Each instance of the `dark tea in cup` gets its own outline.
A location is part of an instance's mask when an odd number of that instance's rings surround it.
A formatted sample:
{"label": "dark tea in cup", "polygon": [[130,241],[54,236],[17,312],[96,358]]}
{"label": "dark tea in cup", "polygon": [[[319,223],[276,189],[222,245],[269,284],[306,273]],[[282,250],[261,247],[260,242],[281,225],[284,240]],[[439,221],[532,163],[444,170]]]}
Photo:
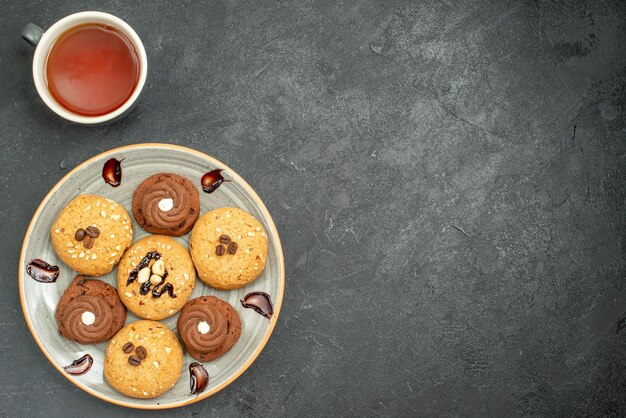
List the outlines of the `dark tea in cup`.
{"label": "dark tea in cup", "polygon": [[137,103],[147,79],[148,63],[146,53],[142,41],[130,25],[118,17],[106,13],[94,11],[85,11],[72,14],[57,21],[46,30],[32,23],[25,25],[21,33],[24,40],[35,47],[32,65],[33,80],[38,94],[49,109],[65,120],[87,126],[98,126],[116,121],[129,114]]}
{"label": "dark tea in cup", "polygon": [[94,23],[89,23],[71,28],[57,38],[47,57],[45,74],[47,86],[51,94],[60,105],[69,111],[84,116],[96,116],[108,114],[119,108],[130,98],[137,86],[140,75],[140,59],[132,42],[122,33],[109,25]]}

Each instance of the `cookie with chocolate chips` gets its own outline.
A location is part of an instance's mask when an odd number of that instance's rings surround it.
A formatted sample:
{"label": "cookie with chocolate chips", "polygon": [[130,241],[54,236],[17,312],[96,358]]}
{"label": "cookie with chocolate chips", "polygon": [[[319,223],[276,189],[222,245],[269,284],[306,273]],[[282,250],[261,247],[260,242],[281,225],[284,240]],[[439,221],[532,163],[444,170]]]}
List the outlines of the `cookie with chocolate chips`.
{"label": "cookie with chocolate chips", "polygon": [[152,234],[179,236],[186,234],[191,229],[198,218],[200,207],[199,193],[195,185],[185,177],[170,173],[160,173],[149,177],[138,186],[133,195],[132,207],[133,215],[141,227]]}
{"label": "cookie with chocolate chips", "polygon": [[78,275],[73,280],[61,297],[55,311],[55,316],[60,334],[66,338],[84,344],[91,344],[103,342],[108,340],[124,326],[127,312],[125,307],[121,302],[116,289],[104,282],[96,279],[88,279],[82,275]]}

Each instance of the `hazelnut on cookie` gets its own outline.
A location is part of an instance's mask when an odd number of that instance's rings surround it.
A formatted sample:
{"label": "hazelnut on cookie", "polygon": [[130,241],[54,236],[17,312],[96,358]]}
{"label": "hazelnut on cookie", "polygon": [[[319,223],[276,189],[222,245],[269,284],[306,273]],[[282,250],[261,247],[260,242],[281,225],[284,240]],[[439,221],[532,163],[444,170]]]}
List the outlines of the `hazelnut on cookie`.
{"label": "hazelnut on cookie", "polygon": [[129,310],[141,318],[159,320],[170,316],[179,311],[184,305],[193,291],[195,284],[195,270],[190,255],[184,247],[171,237],[155,235],[146,237],[136,242],[126,251],[119,264],[117,272],[117,287],[120,298]]}

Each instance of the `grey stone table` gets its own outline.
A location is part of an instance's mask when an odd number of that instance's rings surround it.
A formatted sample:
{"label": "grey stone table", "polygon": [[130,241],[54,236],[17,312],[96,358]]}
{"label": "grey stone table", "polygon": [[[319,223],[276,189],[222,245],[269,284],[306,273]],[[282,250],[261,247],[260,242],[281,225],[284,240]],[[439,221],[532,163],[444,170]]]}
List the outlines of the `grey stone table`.
{"label": "grey stone table", "polygon": [[[283,240],[287,275],[283,310],[270,342],[253,366],[229,387],[204,402],[169,412],[172,416],[617,416],[626,414],[626,329],[619,333],[618,322],[626,313],[626,159],[626,4],[622,1],[521,2],[517,1],[281,1],[133,2],[111,1],[55,2],[1,1],[0,23],[0,163],[2,236],[0,240],[0,416],[146,415],[105,403],[75,388],[48,363],[30,336],[20,309],[16,279],[19,250],[29,219],[46,193],[68,170],[96,153],[125,144],[158,141],[184,145],[211,154],[239,171],[261,195],[274,217]],[[18,35],[27,21],[45,26],[70,13],[91,8],[112,13],[132,24],[144,41],[150,63],[148,82],[140,104],[124,121],[98,129],[68,125],[47,110],[36,94],[30,72],[32,50]]]}

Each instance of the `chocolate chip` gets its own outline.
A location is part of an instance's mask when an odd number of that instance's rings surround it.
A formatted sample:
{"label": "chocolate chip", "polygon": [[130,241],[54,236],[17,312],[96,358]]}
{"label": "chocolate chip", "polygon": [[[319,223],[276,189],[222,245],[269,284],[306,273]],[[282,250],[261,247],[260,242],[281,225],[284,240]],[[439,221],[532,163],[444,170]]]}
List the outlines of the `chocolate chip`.
{"label": "chocolate chip", "polygon": [[128,354],[133,351],[134,347],[134,344],[131,342],[127,342],[122,348],[123,352],[127,354]]}
{"label": "chocolate chip", "polygon": [[94,226],[90,226],[86,228],[86,234],[93,238],[97,238],[99,236],[100,232],[98,228]]}
{"label": "chocolate chip", "polygon": [[227,235],[221,235],[219,238],[219,242],[223,244],[228,244],[231,240],[229,236]]}
{"label": "chocolate chip", "polygon": [[128,363],[132,365],[133,366],[138,366],[141,364],[141,360],[136,356],[133,355],[128,358]]}
{"label": "chocolate chip", "polygon": [[90,236],[87,235],[83,241],[83,244],[84,248],[89,249],[93,247],[94,243],[94,239]]}
{"label": "chocolate chip", "polygon": [[221,245],[216,246],[216,254],[217,256],[221,256],[224,255],[225,251],[225,247],[224,246],[220,244]]}
{"label": "chocolate chip", "polygon": [[229,253],[234,255],[237,251],[238,246],[236,242],[232,241],[228,244],[228,251]]}
{"label": "chocolate chip", "polygon": [[147,357],[147,353],[146,349],[142,346],[138,346],[135,350],[135,352],[138,358],[142,360],[146,358]]}
{"label": "chocolate chip", "polygon": [[76,230],[75,235],[75,239],[78,241],[82,241],[85,237],[86,232],[84,229],[80,228]]}

